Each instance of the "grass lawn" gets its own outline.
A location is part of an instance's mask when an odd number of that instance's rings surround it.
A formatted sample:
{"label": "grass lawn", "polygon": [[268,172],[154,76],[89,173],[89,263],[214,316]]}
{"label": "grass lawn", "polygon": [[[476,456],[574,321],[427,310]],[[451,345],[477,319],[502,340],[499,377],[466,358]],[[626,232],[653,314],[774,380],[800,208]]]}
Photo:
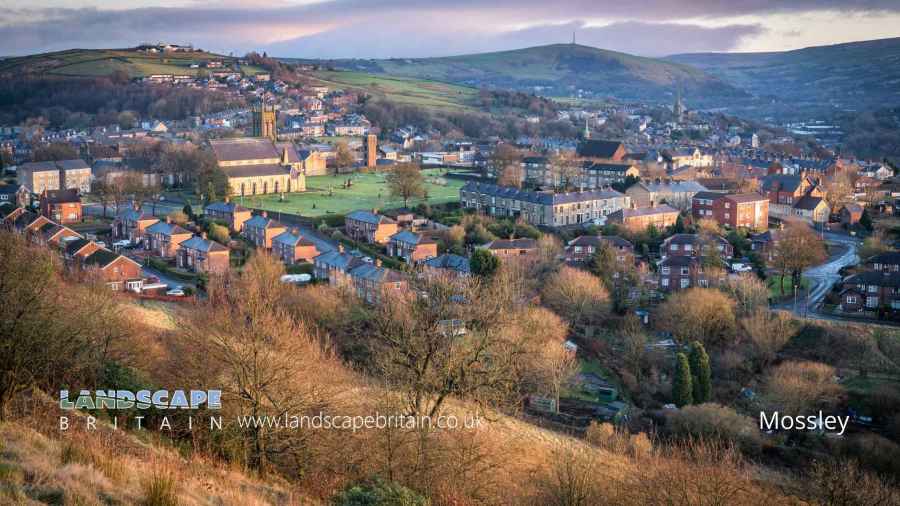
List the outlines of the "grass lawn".
{"label": "grass lawn", "polygon": [[429,80],[412,78],[370,74],[361,72],[345,71],[319,71],[314,75],[325,84],[340,88],[359,88],[364,89],[375,96],[381,96],[396,102],[431,108],[459,110],[460,109],[470,109],[479,91],[474,88]]}
{"label": "grass lawn", "polygon": [[[345,214],[354,210],[367,209],[392,209],[404,206],[402,198],[391,196],[385,179],[385,173],[358,173],[349,175],[323,176],[311,176],[306,178],[307,192],[301,193],[285,194],[285,200],[281,201],[279,195],[243,197],[243,205],[273,211],[277,211],[311,217],[316,217],[328,214]],[[439,177],[447,171],[441,169],[423,169],[426,181],[427,201],[432,204],[438,204],[459,201],[459,188],[464,184],[461,180]],[[349,189],[344,189],[342,185],[349,177],[354,182]],[[423,199],[410,199],[409,206],[414,206],[420,203]]]}
{"label": "grass lawn", "polygon": [[[784,297],[793,296],[793,287],[792,280],[790,275],[783,277],[778,274],[776,274],[769,277],[767,281],[770,297],[777,299]],[[805,292],[809,286],[809,281],[805,278],[801,278],[801,285],[798,289],[798,295],[800,291]],[[780,287],[780,286],[783,287],[783,295]]]}

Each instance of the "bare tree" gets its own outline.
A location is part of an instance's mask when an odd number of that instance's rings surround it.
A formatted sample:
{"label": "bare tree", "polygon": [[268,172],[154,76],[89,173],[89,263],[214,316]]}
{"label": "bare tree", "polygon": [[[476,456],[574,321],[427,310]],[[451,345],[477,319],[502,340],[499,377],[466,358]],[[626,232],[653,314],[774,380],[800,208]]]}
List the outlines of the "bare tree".
{"label": "bare tree", "polygon": [[404,163],[396,166],[386,177],[386,181],[390,191],[391,195],[401,197],[404,203],[404,207],[408,207],[408,199],[415,197],[423,197],[425,194],[424,180],[419,165],[411,163]]}

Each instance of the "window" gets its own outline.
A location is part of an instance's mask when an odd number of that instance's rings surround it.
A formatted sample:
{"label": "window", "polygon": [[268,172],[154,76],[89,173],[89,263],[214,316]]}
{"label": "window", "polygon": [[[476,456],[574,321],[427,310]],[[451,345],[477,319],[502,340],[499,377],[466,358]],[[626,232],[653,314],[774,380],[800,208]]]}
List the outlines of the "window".
{"label": "window", "polygon": [[878,297],[871,296],[866,298],[866,306],[870,308],[874,308],[878,306]]}
{"label": "window", "polygon": [[868,285],[868,292],[872,293],[876,293],[878,291],[878,287],[875,285]]}
{"label": "window", "polygon": [[680,280],[680,286],[682,289],[687,288],[690,286],[690,280],[686,278]]}
{"label": "window", "polygon": [[663,267],[662,270],[662,274],[665,275],[669,275],[670,273],[670,268],[668,267]]}
{"label": "window", "polygon": [[681,271],[681,275],[688,275],[689,273],[689,269],[686,267],[682,267],[680,273]]}
{"label": "window", "polygon": [[846,303],[849,304],[856,304],[857,302],[857,298],[854,296],[847,296],[846,299]]}
{"label": "window", "polygon": [[669,285],[669,279],[667,278],[663,278],[661,281],[661,286],[666,287],[670,286]]}

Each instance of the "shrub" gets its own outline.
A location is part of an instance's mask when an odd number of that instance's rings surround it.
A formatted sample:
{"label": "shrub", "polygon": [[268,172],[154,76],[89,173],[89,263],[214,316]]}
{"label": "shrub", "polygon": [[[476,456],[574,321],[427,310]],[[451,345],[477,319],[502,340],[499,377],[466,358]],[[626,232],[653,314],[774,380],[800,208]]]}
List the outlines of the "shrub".
{"label": "shrub", "polygon": [[177,495],[177,483],[175,477],[170,473],[166,471],[157,471],[143,483],[143,500],[139,503],[143,506],[177,506],[179,502]]}
{"label": "shrub", "polygon": [[732,408],[713,403],[686,406],[677,412],[673,412],[668,415],[668,428],[673,435],[680,437],[713,438],[723,442],[735,444],[747,453],[758,453],[762,442],[754,421],[749,417],[739,414]]}
{"label": "shrub", "polygon": [[336,506],[426,506],[431,503],[418,493],[404,486],[377,478],[360,483],[351,485],[335,497],[332,502]]}

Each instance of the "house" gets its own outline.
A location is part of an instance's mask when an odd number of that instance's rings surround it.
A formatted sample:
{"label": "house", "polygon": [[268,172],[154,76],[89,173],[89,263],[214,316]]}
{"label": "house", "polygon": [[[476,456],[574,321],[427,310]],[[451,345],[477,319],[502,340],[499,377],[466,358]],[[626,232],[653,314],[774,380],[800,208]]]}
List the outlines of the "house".
{"label": "house", "polygon": [[412,265],[437,256],[437,242],[420,234],[404,230],[390,236],[387,246],[388,255],[403,258],[406,263]]}
{"label": "house", "polygon": [[721,280],[724,275],[722,270],[704,268],[702,260],[698,257],[677,255],[667,257],[659,263],[659,289],[665,292],[682,290],[694,287],[706,288],[714,285]]}
{"label": "house", "polygon": [[609,161],[623,161],[628,152],[622,142],[593,139],[585,139],[579,143],[576,149],[576,155],[582,158],[604,160]]}
{"label": "house", "polygon": [[44,190],[40,196],[40,206],[41,214],[48,217],[57,222],[62,224],[77,223],[82,220],[82,207],[81,198],[77,189],[70,189],[68,190]]}
{"label": "house", "polygon": [[139,209],[130,208],[120,213],[113,221],[111,225],[113,239],[126,239],[130,241],[134,244],[140,243],[145,237],[147,228],[161,220],[151,215],[145,213]]}
{"label": "house", "polygon": [[435,257],[427,259],[423,262],[423,271],[427,274],[438,275],[446,273],[460,277],[467,277],[471,275],[471,271],[469,259],[465,257],[449,253],[446,253]]}
{"label": "house", "polygon": [[183,269],[197,273],[212,273],[221,274],[228,270],[230,263],[230,252],[229,248],[207,238],[205,232],[200,236],[194,236],[180,243],[176,253],[177,266]]}
{"label": "house", "polygon": [[352,212],[345,217],[345,230],[348,236],[354,240],[372,243],[385,244],[389,242],[389,238],[398,232],[398,225],[395,220],[373,212],[360,210]]}
{"label": "house", "polygon": [[171,258],[176,257],[178,246],[183,242],[191,238],[193,234],[187,230],[178,225],[173,223],[167,217],[166,221],[161,221],[153,224],[146,228],[146,236],[144,242],[145,248],[157,256],[165,258]]}
{"label": "house", "polygon": [[54,248],[59,246],[67,237],[78,238],[82,236],[70,228],[52,222],[48,222],[41,226],[36,232],[32,234],[32,241],[36,244],[43,246]]}
{"label": "house", "polygon": [[768,226],[769,200],[764,196],[758,193],[724,194],[706,191],[696,193],[692,199],[692,214],[695,219],[711,219],[722,225],[733,229],[742,228],[753,230],[765,230]]}
{"label": "house", "polygon": [[603,245],[607,245],[612,248],[615,253],[617,263],[624,265],[634,262],[634,247],[632,243],[619,236],[599,236],[585,235],[572,240],[568,244],[565,250],[566,258],[567,262],[584,262],[589,260]]}
{"label": "house", "polygon": [[537,252],[537,240],[528,238],[522,238],[518,239],[497,239],[482,246],[496,256],[502,258],[507,258],[525,256],[531,256]]}
{"label": "house", "polygon": [[364,262],[351,269],[348,274],[358,297],[371,304],[375,304],[381,301],[386,292],[404,290],[407,286],[407,279],[398,272],[381,266],[381,260],[377,258],[373,264]]}
{"label": "house", "polygon": [[283,232],[272,239],[272,252],[276,256],[283,262],[288,265],[292,265],[303,262],[312,262],[320,253],[315,243],[302,236],[297,228]]}
{"label": "house", "polygon": [[766,232],[750,235],[751,246],[751,250],[762,258],[767,261],[772,261],[775,257],[775,250],[778,239],[781,234],[780,230],[775,229],[773,230],[767,230]]}
{"label": "house", "polygon": [[100,246],[93,241],[82,238],[78,238],[64,243],[63,250],[63,258],[67,266],[71,268],[80,266],[81,261],[85,258],[101,248]]}
{"label": "house", "polygon": [[679,214],[678,210],[668,205],[663,204],[654,207],[650,207],[623,209],[609,216],[609,222],[621,225],[632,231],[644,231],[651,225],[660,230],[675,224]]}
{"label": "house", "polygon": [[640,175],[640,171],[637,165],[626,162],[596,162],[585,166],[583,170],[583,175],[582,179],[586,187],[591,188],[598,188],[616,183],[624,183],[628,177],[638,178]]}
{"label": "house", "polygon": [[804,174],[797,175],[776,173],[767,175],[762,181],[761,189],[763,194],[770,200],[770,215],[780,218],[795,216],[806,218],[817,223],[823,223],[827,220],[829,211],[824,203],[825,192],[821,188],[816,181]]}
{"label": "house", "polygon": [[328,155],[315,149],[305,149],[298,152],[301,161],[303,165],[303,169],[306,176],[328,175],[327,163]]}
{"label": "house", "polygon": [[865,209],[860,204],[852,203],[847,203],[839,210],[840,221],[842,225],[849,226],[857,224],[860,220]]}
{"label": "house", "polygon": [[264,210],[260,215],[256,215],[244,222],[242,234],[245,238],[257,247],[262,248],[267,250],[272,249],[272,239],[285,231],[286,227],[277,221],[269,218]]}
{"label": "house", "polygon": [[34,162],[23,163],[17,167],[17,182],[25,187],[32,193],[39,194],[47,190],[76,190],[83,194],[90,193],[91,177],[91,169],[82,159],[72,159],[70,160]]}
{"label": "house", "polygon": [[865,310],[872,311],[883,309],[894,311],[900,310],[900,273],[893,272],[865,271],[847,278],[843,283],[840,307],[843,312],[856,312]]}
{"label": "house", "polygon": [[793,205],[792,215],[803,219],[808,222],[815,224],[823,224],[828,221],[830,214],[830,209],[824,198],[820,197],[805,196],[798,201]]}
{"label": "house", "polygon": [[710,249],[714,249],[716,255],[723,259],[728,259],[732,258],[734,252],[733,247],[724,237],[716,236],[705,238],[698,234],[690,234],[682,233],[680,234],[675,234],[663,241],[660,247],[660,253],[663,258],[674,256],[684,256],[696,258],[709,255]]}
{"label": "house", "polygon": [[240,232],[243,230],[243,224],[253,216],[250,210],[238,204],[232,203],[228,198],[223,202],[217,202],[207,205],[204,209],[204,214],[211,220],[224,222],[231,231]]}
{"label": "house", "polygon": [[26,207],[31,205],[31,194],[24,185],[14,184],[0,185],[0,205],[9,204],[15,207]]}
{"label": "house", "polygon": [[630,200],[622,193],[612,190],[593,190],[561,193],[528,191],[520,189],[469,181],[460,190],[460,203],[463,208],[476,209],[492,216],[516,218],[520,217],[530,224],[538,226],[560,227],[591,222],[604,223],[609,215],[630,205]]}
{"label": "house", "polygon": [[325,252],[313,258],[314,270],[315,279],[326,280],[333,286],[348,286],[351,282],[349,271],[365,262],[360,257],[345,253],[343,245],[339,244],[337,249]]}
{"label": "house", "polygon": [[143,282],[141,266],[135,261],[104,248],[98,248],[81,260],[80,264],[85,273],[91,276],[95,276],[113,290],[118,291],[126,290],[140,292]]}
{"label": "house", "polygon": [[879,272],[900,272],[900,252],[894,251],[877,254],[866,259],[865,259],[863,263],[866,269]]}
{"label": "house", "polygon": [[685,210],[690,209],[694,194],[708,190],[695,181],[683,181],[681,182],[643,182],[633,185],[626,190],[626,194],[631,198],[631,202],[634,207],[653,207],[665,203],[672,207]]}

